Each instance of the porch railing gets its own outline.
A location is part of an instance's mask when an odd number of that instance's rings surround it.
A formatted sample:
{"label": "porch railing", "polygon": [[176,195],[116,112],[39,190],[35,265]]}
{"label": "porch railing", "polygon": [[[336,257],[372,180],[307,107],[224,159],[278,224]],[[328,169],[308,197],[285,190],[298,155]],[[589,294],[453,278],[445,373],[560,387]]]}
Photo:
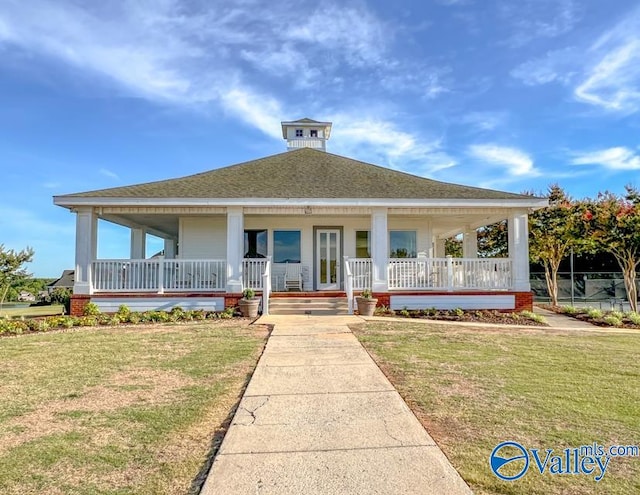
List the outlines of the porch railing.
{"label": "porch railing", "polygon": [[146,260],[96,260],[92,262],[91,271],[92,288],[94,292],[151,292],[162,293],[166,291],[174,292],[187,291],[224,291],[226,287],[226,275],[227,265],[226,260],[192,260],[170,259],[150,259]]}
{"label": "porch railing", "polygon": [[345,256],[344,258],[345,264],[345,290],[348,303],[348,314],[353,314],[354,306],[353,280],[353,275],[349,258]]}
{"label": "porch railing", "polygon": [[445,290],[450,291],[460,289],[493,290],[506,290],[512,288],[512,260],[505,258],[448,258],[415,258],[409,259],[399,258],[389,259],[388,270],[388,282],[390,290]]}
{"label": "porch railing", "polygon": [[307,147],[311,148],[324,149],[324,141],[320,139],[316,138],[299,138],[297,139],[293,139],[289,140],[287,146],[290,148],[302,148]]}
{"label": "porch railing", "polygon": [[269,258],[244,258],[242,268],[243,276],[243,288],[245,289],[249,288],[254,290],[258,290],[262,291],[264,286],[263,283],[263,278]]}
{"label": "porch railing", "polygon": [[345,258],[345,262],[349,267],[353,277],[353,290],[357,290],[372,289],[372,263],[370,258]]}
{"label": "porch railing", "polygon": [[268,257],[265,265],[265,269],[262,275],[262,284],[263,288],[262,297],[262,315],[269,315],[269,300],[271,289],[271,257]]}

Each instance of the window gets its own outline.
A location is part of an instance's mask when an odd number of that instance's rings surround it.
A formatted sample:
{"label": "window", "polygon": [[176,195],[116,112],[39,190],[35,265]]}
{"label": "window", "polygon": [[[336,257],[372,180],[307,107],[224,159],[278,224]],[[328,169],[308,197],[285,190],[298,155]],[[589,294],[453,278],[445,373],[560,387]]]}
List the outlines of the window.
{"label": "window", "polygon": [[318,136],[318,131],[316,130],[310,130],[310,137],[315,138],[319,137]]}
{"label": "window", "polygon": [[273,262],[276,263],[301,263],[301,231],[274,231]]}
{"label": "window", "polygon": [[267,230],[244,230],[244,258],[266,258],[267,254]]}
{"label": "window", "polygon": [[303,130],[301,129],[296,129],[295,132],[295,136],[298,137],[303,137]]}
{"label": "window", "polygon": [[417,246],[416,237],[417,239],[416,231],[391,231],[390,232],[390,258],[415,258],[417,255]]}
{"label": "window", "polygon": [[369,235],[369,231],[356,231],[356,258],[370,258],[370,250]]}

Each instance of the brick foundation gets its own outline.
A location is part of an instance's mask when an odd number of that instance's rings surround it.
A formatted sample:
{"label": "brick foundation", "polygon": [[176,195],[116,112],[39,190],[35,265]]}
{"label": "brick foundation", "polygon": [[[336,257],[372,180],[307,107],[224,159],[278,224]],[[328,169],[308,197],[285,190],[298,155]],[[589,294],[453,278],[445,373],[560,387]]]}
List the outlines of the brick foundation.
{"label": "brick foundation", "polygon": [[225,294],[224,297],[224,303],[225,309],[228,308],[233,308],[237,306],[238,306],[239,301],[242,297],[242,294]]}
{"label": "brick foundation", "polygon": [[70,304],[70,312],[71,316],[83,316],[85,306],[89,303],[91,299],[89,295],[72,294]]}
{"label": "brick foundation", "polygon": [[526,311],[533,311],[533,292],[515,292],[515,312]]}
{"label": "brick foundation", "polygon": [[378,299],[377,304],[376,306],[379,307],[384,306],[388,308],[390,305],[390,296],[392,296],[388,293],[375,293],[374,292],[373,297]]}

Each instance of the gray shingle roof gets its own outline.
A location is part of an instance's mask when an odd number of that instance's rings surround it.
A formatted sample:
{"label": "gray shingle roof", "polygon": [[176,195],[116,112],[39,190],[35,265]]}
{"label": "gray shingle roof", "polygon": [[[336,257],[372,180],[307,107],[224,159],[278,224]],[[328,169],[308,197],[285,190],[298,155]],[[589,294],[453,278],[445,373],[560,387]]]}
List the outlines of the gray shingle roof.
{"label": "gray shingle roof", "polygon": [[325,198],[388,199],[479,199],[484,200],[533,199],[528,196],[437,181],[400,172],[337,155],[309,148],[303,148],[189,176],[161,181],[67,195],[64,197],[104,198],[288,198],[321,199]]}

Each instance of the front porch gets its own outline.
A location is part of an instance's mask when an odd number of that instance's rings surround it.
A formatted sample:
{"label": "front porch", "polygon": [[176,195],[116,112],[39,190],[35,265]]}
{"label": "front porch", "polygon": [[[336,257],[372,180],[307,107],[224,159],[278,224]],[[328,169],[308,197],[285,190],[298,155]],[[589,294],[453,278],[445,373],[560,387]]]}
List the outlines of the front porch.
{"label": "front porch", "polygon": [[[227,292],[228,263],[225,259],[189,260],[156,258],[152,259],[93,260],[90,269],[89,297],[105,311],[116,310],[121,303],[140,310],[178,305],[191,309],[222,309],[237,302],[238,294]],[[514,290],[512,260],[507,258],[482,259],[472,258],[455,258],[448,256],[444,258],[387,258],[385,269],[387,289],[375,291],[380,303],[393,309],[455,308],[472,309],[515,309],[526,304],[527,298],[517,297],[518,291]],[[373,259],[344,257],[345,285],[335,290],[321,290],[285,291],[283,285],[283,275],[287,264],[276,264],[268,259],[242,259],[242,288],[252,288],[263,300],[263,312],[269,312],[269,299],[286,297],[307,298],[321,297],[346,298],[350,314],[354,311],[354,296],[373,286]]]}
{"label": "front porch", "polygon": [[[151,208],[130,207],[77,208],[76,276],[74,290],[77,313],[88,300],[96,302],[103,311],[115,311],[120,303],[138,310],[165,308],[176,305],[191,309],[221,310],[236,304],[244,289],[251,288],[261,297],[263,313],[269,313],[269,300],[302,291],[315,298],[336,292],[348,301],[349,313],[353,310],[354,297],[365,289],[371,289],[382,304],[395,309],[409,308],[520,309],[530,306],[526,210],[495,208],[394,208],[374,207],[336,208],[316,206],[300,208],[250,207],[200,208],[196,212],[183,208],[150,214]],[[131,259],[97,259],[97,218],[129,227],[131,231]],[[509,258],[477,258],[477,227],[505,218],[509,223]],[[146,234],[163,237],[165,249],[160,255],[144,259]],[[445,238],[462,234],[464,258],[456,258],[444,254]],[[288,291],[286,273],[295,271],[300,278],[295,291]]]}

